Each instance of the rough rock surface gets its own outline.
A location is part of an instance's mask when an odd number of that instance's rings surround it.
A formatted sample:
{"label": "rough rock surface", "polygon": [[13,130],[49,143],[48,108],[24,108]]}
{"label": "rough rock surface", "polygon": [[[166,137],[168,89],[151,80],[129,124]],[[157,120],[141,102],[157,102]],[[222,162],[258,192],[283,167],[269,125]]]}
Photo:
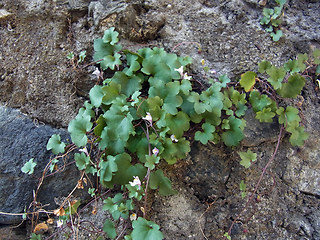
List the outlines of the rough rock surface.
{"label": "rough rock surface", "polygon": [[[0,211],[10,213],[23,213],[26,206],[27,210],[29,205],[33,200],[33,190],[36,190],[43,170],[50,160],[50,151],[46,151],[46,145],[52,134],[60,134],[65,140],[68,136],[68,132],[63,129],[59,130],[43,124],[31,119],[17,110],[0,106],[0,204]],[[66,197],[69,193],[77,184],[80,172],[73,165],[65,167],[67,168],[58,174],[46,178],[37,196],[37,201],[43,205],[50,204],[46,209],[55,209],[58,207],[53,199],[57,198]],[[22,216],[0,214],[0,224],[16,224],[21,222]],[[34,173],[30,175],[23,173],[21,169],[25,163],[32,157],[37,164]]]}
{"label": "rough rock surface", "polygon": [[[194,60],[191,69],[197,80],[204,81],[205,74],[215,77],[215,73],[204,73],[200,60],[205,59],[206,65],[218,75],[226,73],[234,79],[247,70],[257,70],[257,63],[264,59],[278,65],[302,52],[309,52],[310,48],[320,47],[320,2],[315,0],[292,0],[286,2],[282,28],[286,37],[275,43],[259,24],[263,7],[260,3],[267,2],[269,7],[274,1],[242,0],[148,0],[82,1],[4,0],[0,3],[0,36],[0,101],[10,106],[19,108],[30,116],[43,122],[65,127],[77,112],[79,107],[86,97],[95,80],[90,74],[94,70],[93,66],[73,70],[65,57],[71,51],[78,53],[82,50],[87,50],[88,57],[82,67],[91,62],[93,39],[100,37],[105,29],[115,26],[124,40],[122,45],[129,46],[143,44],[151,44],[182,55],[190,55]],[[186,165],[177,171],[179,164],[170,175],[179,194],[176,196],[164,198],[157,197],[153,203],[154,218],[161,227],[168,239],[221,239],[235,217],[243,208],[246,202],[240,197],[239,182],[244,179],[252,192],[263,168],[274,150],[279,128],[276,124],[260,124],[254,121],[245,132],[247,138],[239,149],[228,149],[222,145],[194,146]],[[259,191],[261,199],[254,202],[242,216],[234,227],[232,232],[234,239],[320,239],[319,184],[320,173],[319,162],[319,145],[320,133],[318,126],[319,120],[319,91],[314,82],[308,82],[303,94],[301,109],[306,130],[312,134],[303,148],[292,148],[287,142],[286,137],[282,140],[279,151],[268,172]],[[239,167],[239,158],[236,151],[249,149],[258,153],[258,162],[248,170]],[[202,49],[199,54],[199,43]]]}

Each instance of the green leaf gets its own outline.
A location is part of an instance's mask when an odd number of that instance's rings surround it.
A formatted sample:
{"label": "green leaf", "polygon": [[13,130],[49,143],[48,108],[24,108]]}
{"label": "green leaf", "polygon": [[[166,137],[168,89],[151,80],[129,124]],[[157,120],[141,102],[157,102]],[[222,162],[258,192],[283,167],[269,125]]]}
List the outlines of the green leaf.
{"label": "green leaf", "polygon": [[124,185],[126,186],[126,187],[129,191],[129,198],[135,198],[139,201],[141,200],[144,195],[144,190],[140,187],[136,185],[137,186],[132,186],[129,184]]}
{"label": "green leaf", "polygon": [[176,163],[179,159],[181,159],[185,158],[188,152],[190,152],[190,142],[188,141],[184,138],[180,138],[179,137],[178,142],[173,142],[171,138],[166,138],[163,144],[165,151],[162,152],[160,157],[166,160],[168,164],[172,164]]}
{"label": "green leaf", "polygon": [[178,95],[180,90],[180,83],[177,81],[173,82],[170,82],[166,84],[165,89],[167,94],[166,95],[164,99],[163,108],[165,110],[170,114],[174,115],[178,113],[177,107],[182,106],[180,105],[184,102],[183,101],[182,97]]}
{"label": "green leaf", "polygon": [[209,123],[204,123],[202,126],[202,130],[203,128],[204,132],[197,131],[195,134],[195,140],[199,141],[203,144],[207,144],[208,141],[212,141],[214,139],[214,135],[213,134],[215,130],[215,127]]}
{"label": "green leaf", "polygon": [[225,232],[224,237],[225,237],[229,240],[231,240],[231,236],[227,233],[229,232]]}
{"label": "green leaf", "polygon": [[273,32],[273,26],[272,25],[270,26],[269,27],[265,29],[265,31],[270,33]]}
{"label": "green leaf", "polygon": [[[320,49],[316,48],[313,52],[313,58],[314,58],[313,62],[316,64],[320,64]],[[303,59],[307,60],[307,56],[305,56],[305,58]],[[306,55],[308,54],[304,54]],[[299,55],[298,56],[299,58]]]}
{"label": "green leaf", "polygon": [[134,165],[131,161],[131,156],[127,153],[123,153],[115,156],[115,163],[117,164],[118,168],[117,172],[113,173],[112,181],[109,183],[112,185],[117,184],[124,185],[130,183],[128,182],[133,180],[133,176],[139,176],[140,179],[143,179],[146,174],[147,170],[144,166],[139,163],[135,164]]}
{"label": "green leaf", "polygon": [[90,162],[90,157],[86,155],[86,154],[82,152],[81,154],[77,153],[75,153],[74,157],[76,164],[76,165],[80,171],[86,169],[87,165],[88,166]]}
{"label": "green leaf", "polygon": [[276,0],[277,4],[278,3],[281,8],[282,8],[284,4],[285,4],[287,0]]}
{"label": "green leaf", "polygon": [[299,110],[291,106],[288,106],[285,111],[283,107],[281,107],[275,112],[279,115],[278,122],[279,120],[279,124],[283,124],[286,126],[288,126],[295,122],[297,122],[299,123],[301,119],[300,118],[298,114],[299,114]]}
{"label": "green leaf", "polygon": [[40,234],[39,235],[34,233],[32,233],[30,240],[42,240],[42,238]]}
{"label": "green leaf", "polygon": [[206,110],[206,104],[204,104],[201,102],[200,101],[200,95],[196,92],[191,92],[190,96],[188,97],[188,101],[192,103],[194,103],[194,109],[197,114],[201,114],[205,112]]}
{"label": "green leaf", "polygon": [[250,94],[249,100],[252,105],[254,112],[258,112],[263,110],[266,107],[268,107],[272,105],[273,101],[267,95],[263,94],[261,94],[257,91],[252,91]]}
{"label": "green leaf", "polygon": [[132,230],[131,237],[132,235],[132,240],[162,240],[164,237],[161,231],[159,231],[160,227],[158,225],[151,221],[147,221],[147,220],[141,217],[140,216],[137,220],[132,222],[133,232]]}
{"label": "green leaf", "polygon": [[108,105],[112,103],[115,99],[116,97],[120,95],[121,89],[121,85],[114,82],[111,82],[109,85],[105,86],[104,85],[101,89],[103,93],[102,103]]}
{"label": "green leaf", "polygon": [[138,61],[139,56],[132,54],[126,54],[127,62],[127,63],[129,67],[129,68],[124,69],[123,72],[128,76],[132,76],[134,72],[138,71],[140,69],[140,65]]}
{"label": "green leaf", "polygon": [[159,191],[160,195],[165,196],[172,195],[177,194],[175,193],[177,192],[172,189],[170,180],[166,177],[164,175],[162,170],[160,169],[159,169],[155,172],[151,172],[150,177],[149,187],[152,189],[159,189]]}
{"label": "green leaf", "polygon": [[226,146],[230,146],[229,147],[233,146],[237,146],[243,138],[244,137],[243,133],[241,129],[242,124],[243,124],[241,119],[239,119],[233,116],[231,116],[228,118],[230,129],[222,133],[221,137]]}
{"label": "green leaf", "polygon": [[47,150],[53,150],[51,151],[55,154],[64,153],[65,151],[65,146],[66,146],[64,142],[61,142],[61,138],[60,135],[55,134],[51,136],[46,146]]}
{"label": "green leaf", "polygon": [[35,159],[31,158],[28,162],[27,161],[21,169],[22,172],[26,174],[30,174],[29,175],[33,174],[34,170],[34,169],[37,164],[32,161]]}
{"label": "green leaf", "polygon": [[115,157],[108,155],[107,157],[107,161],[101,161],[99,165],[100,169],[100,182],[103,184],[107,184],[105,183],[111,181],[114,171],[115,173],[118,169],[118,167],[115,161]]}
{"label": "green leaf", "polygon": [[[278,26],[280,25],[282,21],[281,18],[276,18],[278,17],[278,13],[276,13],[275,15],[274,13],[272,20],[271,18],[271,22],[272,26],[276,27],[280,27]],[[277,30],[277,35],[279,31],[281,31],[281,35],[282,33],[282,31],[280,30]],[[274,41],[276,41],[275,39]]]}
{"label": "green leaf", "polygon": [[103,231],[106,232],[108,237],[112,239],[114,239],[117,235],[116,230],[114,224],[111,220],[107,219],[106,220],[103,226]]}
{"label": "green leaf", "polygon": [[246,189],[247,185],[245,184],[243,180],[241,180],[240,185],[241,197],[244,198],[246,197],[247,193],[246,194]]}
{"label": "green leaf", "polygon": [[74,144],[78,147],[82,147],[86,145],[88,140],[87,137],[86,133],[91,130],[93,124],[91,121],[91,117],[87,115],[85,116],[80,116],[78,115],[75,119],[71,120],[68,127],[68,130],[71,135],[71,138]]}
{"label": "green leaf", "polygon": [[105,211],[109,211],[111,214],[116,211],[118,210],[117,201],[113,201],[115,200],[110,197],[109,197],[103,201],[104,204],[102,209]]}
{"label": "green leaf", "polygon": [[241,180],[240,185],[241,197],[244,198],[246,197],[246,185],[243,180]]}
{"label": "green leaf", "polygon": [[94,51],[95,49],[94,57],[94,61],[98,61],[101,60],[99,63],[102,70],[106,70],[110,66],[112,66],[114,70],[115,63],[116,64],[121,64],[121,62],[119,58],[119,54],[115,57],[114,58],[115,53],[120,51],[122,47],[119,45],[111,45],[110,43],[106,43],[101,39],[96,39],[94,42]]}
{"label": "green leaf", "polygon": [[292,74],[300,71],[299,64],[298,66],[298,61],[296,60],[289,60],[288,62],[284,64],[284,69]]}
{"label": "green leaf", "polygon": [[175,115],[166,114],[165,117],[166,126],[170,127],[168,133],[176,136],[176,138],[180,138],[183,136],[184,132],[185,131],[189,130],[190,125],[189,123],[189,119],[188,115],[181,111],[180,111],[174,116]]}
{"label": "green leaf", "polygon": [[245,168],[249,168],[251,166],[251,162],[257,161],[256,160],[257,154],[252,152],[253,151],[249,150],[246,152],[238,152],[239,155],[242,160],[240,161],[240,165],[244,166]]}
{"label": "green leaf", "polygon": [[192,91],[192,86],[190,81],[185,79],[184,79],[181,81],[180,90],[184,95],[189,95],[189,92]]}
{"label": "green leaf", "polygon": [[222,75],[218,77],[220,78],[218,78],[221,83],[221,87],[226,88],[227,87],[227,83],[229,83],[231,81],[227,75],[225,74]]}
{"label": "green leaf", "polygon": [[296,74],[292,75],[288,78],[288,82],[283,84],[281,88],[277,91],[279,95],[285,98],[294,98],[298,96],[303,88],[305,84],[305,78],[300,75],[301,74],[295,73]]}
{"label": "green leaf", "polygon": [[127,97],[131,96],[134,92],[139,91],[142,87],[141,85],[142,79],[136,75],[127,76],[124,72],[119,72],[118,70],[111,79],[112,82],[115,83],[119,84],[121,87],[121,93],[125,94]]}
{"label": "green leaf", "polygon": [[160,157],[158,157],[153,154],[154,155],[149,156],[151,155],[146,155],[146,158],[145,167],[150,168],[150,170],[153,170],[155,168],[155,164],[158,164],[160,160]]}
{"label": "green leaf", "polygon": [[270,62],[268,61],[262,60],[264,61],[262,61],[258,64],[259,70],[257,70],[261,73],[265,73],[267,69],[268,70],[272,66]]}
{"label": "green leaf", "polygon": [[270,17],[274,14],[274,10],[270,8],[264,8],[263,11],[263,15],[267,17]]}
{"label": "green leaf", "polygon": [[292,146],[302,146],[304,145],[304,141],[308,139],[309,135],[309,134],[304,131],[304,127],[300,126],[293,129],[287,129],[288,132],[292,133],[292,134],[289,139],[290,142]]}
{"label": "green leaf", "polygon": [[84,103],[84,107],[80,108],[78,112],[78,115],[76,116],[90,116],[92,119],[95,115],[95,114],[93,110],[92,111],[93,105],[88,102],[90,101],[85,101]]}
{"label": "green leaf", "polygon": [[255,83],[256,75],[257,74],[251,71],[249,71],[241,75],[240,85],[244,88],[246,92],[247,92],[251,91]]}
{"label": "green leaf", "polygon": [[306,54],[298,54],[297,58],[297,62],[298,68],[300,69],[300,73],[301,72],[305,71],[306,67],[306,65],[304,64],[308,59],[308,54],[304,53]]}
{"label": "green leaf", "polygon": [[103,41],[106,43],[110,43],[112,45],[116,44],[118,41],[118,37],[119,33],[115,31],[114,32],[115,28],[113,27],[110,28],[104,31]]}
{"label": "green leaf", "polygon": [[261,26],[262,25],[266,25],[269,24],[270,20],[270,17],[264,16],[263,16],[260,21]]}
{"label": "green leaf", "polygon": [[267,79],[271,84],[274,88],[276,90],[280,88],[281,88],[282,82],[285,76],[286,76],[286,72],[284,68],[283,67],[279,68],[273,66],[266,70],[267,74],[269,74],[270,77]]}
{"label": "green leaf", "polygon": [[88,188],[88,194],[92,197],[93,197],[97,194],[95,194],[96,190],[95,188]]}
{"label": "green leaf", "polygon": [[78,63],[79,63],[83,62],[86,56],[86,51],[84,50],[85,51],[81,51],[79,55]]}
{"label": "green leaf", "polygon": [[72,215],[76,213],[77,213],[78,207],[80,206],[81,202],[82,201],[78,201],[76,200],[74,204],[70,204],[69,207],[68,206],[65,210],[65,213],[67,216]]}
{"label": "green leaf", "polygon": [[74,59],[75,55],[73,52],[69,52],[67,56],[66,55],[67,59],[71,60]]}
{"label": "green leaf", "polygon": [[113,54],[115,55],[109,55],[104,57],[102,61],[100,63],[103,69],[104,70],[108,68],[111,68],[109,69],[114,70],[116,65],[121,65],[122,63],[120,59],[121,55],[117,53]]}
{"label": "green leaf", "polygon": [[91,103],[97,108],[101,105],[104,94],[102,90],[102,87],[100,85],[96,85],[92,88],[91,89],[89,93]]}
{"label": "green leaf", "polygon": [[263,108],[263,110],[256,113],[256,119],[257,119],[261,122],[265,122],[269,123],[273,122],[273,118],[275,115],[274,111],[273,113],[271,109],[272,108]]}
{"label": "green leaf", "polygon": [[58,159],[54,159],[51,161],[50,168],[50,169],[51,174],[54,170],[57,162],[58,164],[59,160]]}
{"label": "green leaf", "polygon": [[275,41],[279,41],[283,34],[284,33],[280,30],[277,30],[276,33],[273,33],[273,32],[270,34],[273,40],[273,41],[277,42]]}

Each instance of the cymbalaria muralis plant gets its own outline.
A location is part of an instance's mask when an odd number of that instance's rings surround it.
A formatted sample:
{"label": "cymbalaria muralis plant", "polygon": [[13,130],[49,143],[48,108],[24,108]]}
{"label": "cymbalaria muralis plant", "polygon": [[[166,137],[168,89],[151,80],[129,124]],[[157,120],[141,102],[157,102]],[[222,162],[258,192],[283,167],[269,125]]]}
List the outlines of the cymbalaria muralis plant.
{"label": "cymbalaria muralis plant", "polygon": [[[266,61],[259,63],[259,73],[249,71],[244,73],[238,81],[232,82],[225,74],[215,79],[209,79],[205,86],[201,85],[187,73],[187,66],[193,62],[190,57],[179,57],[175,54],[166,52],[163,48],[144,48],[134,52],[123,48],[118,43],[118,32],[111,28],[105,31],[103,38],[94,40],[94,59],[101,67],[94,72],[99,77],[103,76],[102,71],[113,71],[112,77],[104,79],[101,85],[96,85],[89,91],[90,100],[85,102],[78,114],[70,123],[68,129],[71,136],[73,149],[79,149],[74,155],[76,165],[83,175],[92,175],[98,179],[99,185],[117,192],[104,198],[104,209],[113,217],[106,220],[103,229],[107,237],[113,239],[122,237],[127,240],[160,240],[164,238],[159,226],[149,219],[148,200],[148,190],[156,190],[163,196],[175,194],[170,181],[165,175],[159,163],[163,161],[170,165],[183,160],[190,151],[190,142],[196,140],[206,145],[209,141],[217,144],[220,140],[228,147],[238,146],[244,137],[246,122],[243,118],[248,108],[252,108],[260,122],[273,122],[275,118],[290,135],[289,140],[292,146],[302,146],[308,137],[302,125],[298,109],[293,106],[278,107],[277,100],[281,98],[295,98],[301,93],[306,81],[301,74],[306,68],[307,54],[300,55],[294,60],[290,60],[282,66],[277,67]],[[66,149],[71,147],[62,142],[59,135],[52,135],[46,148],[56,154],[65,154]],[[69,216],[76,212],[79,205],[75,204],[64,208],[56,209],[55,214],[64,222],[70,220]],[[257,156],[249,150],[248,152],[240,152],[241,160],[240,164],[248,168]],[[92,186],[88,193],[93,197],[101,194],[101,190]],[[246,196],[245,184],[241,183],[242,198]],[[319,52],[315,52],[313,59],[319,63]],[[53,170],[57,161],[53,161],[51,170]],[[226,232],[225,237],[231,237]]]}

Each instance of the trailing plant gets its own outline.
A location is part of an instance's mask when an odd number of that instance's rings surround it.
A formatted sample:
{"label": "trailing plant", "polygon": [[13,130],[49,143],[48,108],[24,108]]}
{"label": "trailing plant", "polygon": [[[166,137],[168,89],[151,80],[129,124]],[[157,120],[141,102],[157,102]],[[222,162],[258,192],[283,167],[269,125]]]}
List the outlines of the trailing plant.
{"label": "trailing plant", "polygon": [[276,4],[278,5],[273,8],[264,8],[263,11],[263,16],[260,21],[260,24],[266,27],[265,31],[269,32],[271,37],[272,37],[273,41],[279,41],[279,39],[283,36],[283,32],[280,28],[282,21],[283,9],[284,5],[286,2],[286,0],[275,0]]}
{"label": "trailing plant", "polygon": [[[289,141],[294,146],[302,146],[309,135],[304,131],[299,114],[299,110],[293,106],[277,105],[282,98],[295,98],[300,94],[306,80],[299,74],[306,69],[307,54],[299,55],[297,59],[288,61],[284,66],[277,67],[266,61],[260,63],[258,72],[247,71],[238,81],[232,82],[225,74],[215,79],[209,79],[205,87],[187,73],[187,66],[193,62],[190,57],[179,57],[175,54],[166,52],[163,48],[143,48],[135,52],[123,48],[118,43],[118,32],[111,28],[104,32],[103,38],[94,41],[94,61],[99,62],[100,68],[95,73],[99,79],[104,75],[100,73],[114,71],[108,78],[102,79],[102,85],[95,85],[89,92],[90,100],[86,101],[68,127],[73,144],[78,150],[74,155],[75,164],[83,174],[95,176],[102,187],[115,190],[116,194],[104,198],[104,209],[110,213],[113,219],[106,219],[103,229],[110,239],[120,238],[138,240],[159,240],[164,238],[159,226],[149,219],[148,200],[148,192],[155,189],[163,196],[175,194],[170,181],[160,166],[161,161],[171,165],[185,158],[190,151],[190,143],[197,140],[203,144],[223,142],[226,146],[233,147],[238,146],[244,137],[246,122],[243,118],[248,108],[252,108],[260,122],[272,122],[277,120],[290,135]],[[46,148],[56,154],[65,154],[66,148],[71,155],[71,147],[62,142],[59,135],[52,135]],[[242,159],[241,165],[248,167],[256,160],[256,154],[249,150],[239,153]],[[66,209],[62,206],[55,213],[60,216],[60,220],[68,221],[68,217],[64,217],[67,210],[72,216],[72,208]],[[95,198],[102,194],[99,186],[91,186],[88,193]],[[242,197],[247,196],[244,181],[241,185]],[[51,170],[55,169],[56,161],[52,161]],[[118,231],[119,224],[125,230]],[[229,239],[229,232],[224,235]]]}

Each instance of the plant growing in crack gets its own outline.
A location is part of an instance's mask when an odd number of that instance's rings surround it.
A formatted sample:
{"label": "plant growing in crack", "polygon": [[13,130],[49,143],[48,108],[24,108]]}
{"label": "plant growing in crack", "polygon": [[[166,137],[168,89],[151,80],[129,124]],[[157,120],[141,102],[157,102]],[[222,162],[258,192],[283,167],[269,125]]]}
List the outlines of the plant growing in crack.
{"label": "plant growing in crack", "polygon": [[[90,184],[89,193],[95,201],[100,198],[104,204],[103,209],[109,212],[111,217],[104,222],[103,231],[96,231],[102,236],[106,236],[112,239],[159,240],[164,238],[159,226],[150,219],[150,203],[147,196],[150,191],[156,191],[163,196],[173,195],[177,192],[172,189],[172,184],[163,171],[163,163],[172,164],[185,158],[190,151],[191,141],[198,141],[203,144],[223,142],[227,147],[237,147],[244,137],[243,131],[247,123],[243,118],[248,108],[252,108],[260,122],[272,123],[276,117],[282,126],[276,149],[263,171],[254,191],[249,194],[243,181],[242,188],[242,196],[250,195],[247,206],[251,202],[270,163],[274,159],[284,130],[290,134],[289,142],[294,146],[302,146],[308,137],[301,122],[298,109],[293,106],[278,107],[278,103],[283,98],[296,98],[301,92],[306,80],[300,73],[306,72],[308,55],[300,55],[294,60],[289,61],[281,67],[276,67],[266,60],[259,63],[259,73],[249,71],[241,75],[240,79],[233,82],[225,75],[209,79],[207,84],[199,84],[195,77],[187,75],[187,66],[193,62],[190,57],[180,57],[161,48],[143,48],[135,52],[123,48],[118,43],[118,34],[113,27],[105,31],[103,38],[94,40],[94,61],[99,63],[99,67],[96,71],[97,78],[102,78],[104,70],[113,71],[112,77],[103,79],[102,85],[95,85],[89,92],[89,99],[79,111],[76,117],[69,123],[68,130],[71,136],[72,144],[66,145],[57,134],[49,139],[47,149],[58,155],[48,165],[45,171],[54,171],[59,160],[64,156],[74,154],[75,163],[82,175],[75,189],[82,189],[84,184]],[[54,213],[75,232],[75,219],[81,202],[69,202],[72,192]],[[250,149],[246,152],[239,152],[242,159],[240,164],[248,168],[256,159],[256,155]],[[234,222],[224,236],[230,239]],[[91,181],[89,176],[95,178],[96,185]]]}
{"label": "plant growing in crack", "polygon": [[286,0],[275,0],[276,4],[278,5],[273,8],[264,8],[263,11],[263,16],[260,21],[260,24],[266,26],[265,31],[270,33],[270,35],[275,42],[281,40],[279,39],[283,36],[283,32],[280,28],[282,22],[283,8],[286,2]]}

